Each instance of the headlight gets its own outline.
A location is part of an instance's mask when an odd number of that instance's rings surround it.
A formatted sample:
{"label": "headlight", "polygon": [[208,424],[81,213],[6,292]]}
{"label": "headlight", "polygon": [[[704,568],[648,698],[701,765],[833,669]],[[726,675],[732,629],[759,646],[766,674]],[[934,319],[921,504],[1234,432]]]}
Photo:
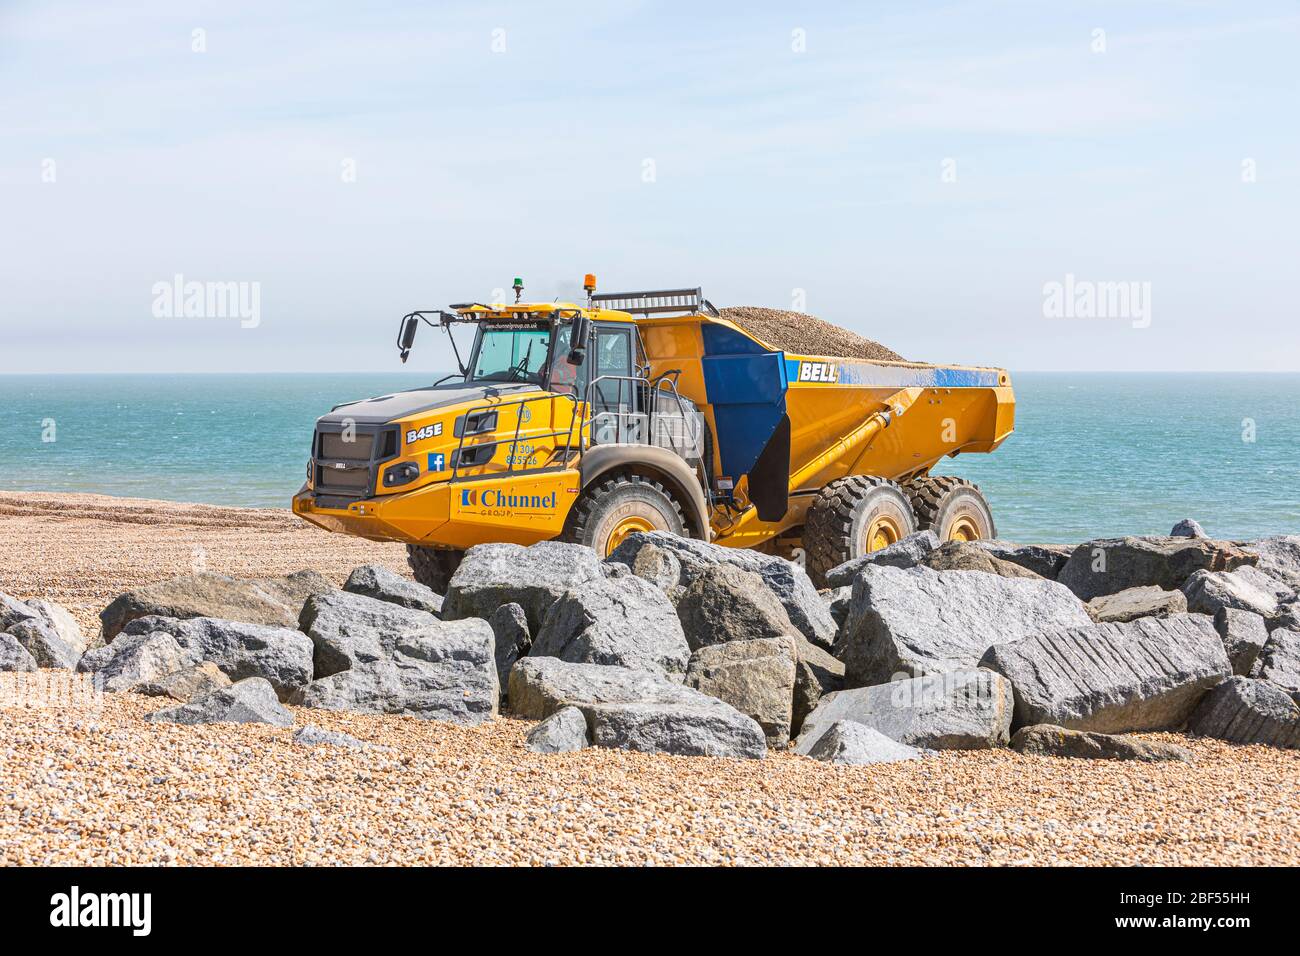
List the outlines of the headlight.
{"label": "headlight", "polygon": [[420,471],[418,464],[414,462],[402,462],[386,468],[383,474],[383,483],[385,487],[399,486],[409,483],[419,477]]}

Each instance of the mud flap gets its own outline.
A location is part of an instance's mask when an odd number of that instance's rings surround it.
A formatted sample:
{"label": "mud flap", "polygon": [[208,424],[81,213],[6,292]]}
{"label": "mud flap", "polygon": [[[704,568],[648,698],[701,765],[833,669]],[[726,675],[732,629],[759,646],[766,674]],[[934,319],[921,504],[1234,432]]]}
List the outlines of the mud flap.
{"label": "mud flap", "polygon": [[774,522],[783,519],[788,509],[790,465],[791,424],[788,415],[783,414],[769,439],[749,473],[749,496],[760,519],[767,522]]}

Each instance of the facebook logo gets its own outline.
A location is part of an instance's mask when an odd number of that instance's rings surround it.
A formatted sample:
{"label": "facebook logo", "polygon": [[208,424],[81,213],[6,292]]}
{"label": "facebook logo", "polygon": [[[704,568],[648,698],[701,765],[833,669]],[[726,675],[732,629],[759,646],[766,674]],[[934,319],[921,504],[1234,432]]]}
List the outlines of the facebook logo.
{"label": "facebook logo", "polygon": [[445,457],[443,453],[429,453],[427,461],[426,472],[439,472],[445,469]]}

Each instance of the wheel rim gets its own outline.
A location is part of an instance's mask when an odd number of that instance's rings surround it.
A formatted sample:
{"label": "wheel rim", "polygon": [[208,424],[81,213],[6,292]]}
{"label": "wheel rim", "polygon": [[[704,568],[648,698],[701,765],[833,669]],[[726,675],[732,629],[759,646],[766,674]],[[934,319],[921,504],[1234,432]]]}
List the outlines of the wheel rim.
{"label": "wheel rim", "polygon": [[869,524],[866,532],[865,543],[865,549],[867,553],[878,551],[895,543],[903,537],[901,525],[891,515],[878,515]]}
{"label": "wheel rim", "polygon": [[638,515],[629,515],[619,520],[612,530],[607,540],[605,551],[606,558],[633,533],[660,530],[655,524],[645,517]]}
{"label": "wheel rim", "polygon": [[980,539],[982,535],[978,526],[974,520],[966,516],[959,516],[950,525],[947,537],[948,541],[972,542]]}

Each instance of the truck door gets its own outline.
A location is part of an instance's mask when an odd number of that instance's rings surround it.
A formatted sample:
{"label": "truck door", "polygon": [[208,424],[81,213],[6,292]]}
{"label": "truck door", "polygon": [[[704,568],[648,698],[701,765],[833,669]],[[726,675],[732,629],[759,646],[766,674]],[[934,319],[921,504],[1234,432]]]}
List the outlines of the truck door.
{"label": "truck door", "polygon": [[596,443],[625,442],[642,442],[646,440],[641,404],[640,385],[635,379],[633,329],[618,325],[597,325],[592,397]]}

